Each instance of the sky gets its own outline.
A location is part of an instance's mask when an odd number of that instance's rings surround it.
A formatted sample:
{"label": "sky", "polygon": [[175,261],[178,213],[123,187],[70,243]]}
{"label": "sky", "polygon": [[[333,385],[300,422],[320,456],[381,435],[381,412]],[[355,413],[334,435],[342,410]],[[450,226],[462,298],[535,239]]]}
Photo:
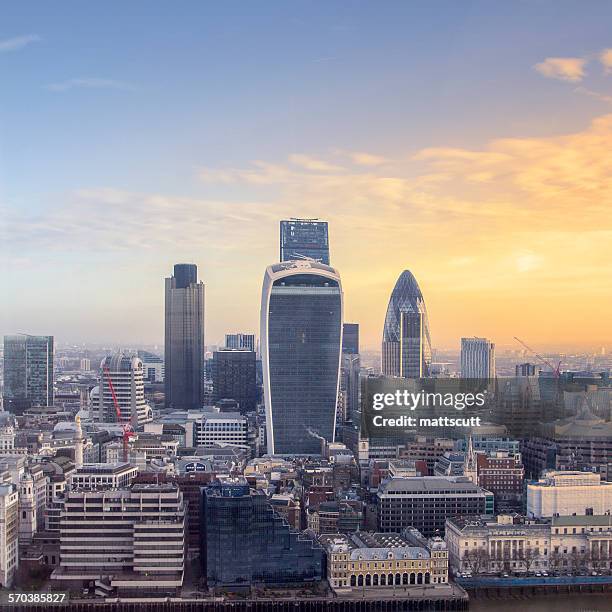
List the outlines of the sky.
{"label": "sky", "polygon": [[425,294],[434,347],[458,347],[462,336],[486,336],[505,346],[517,335],[533,346],[610,346],[612,335],[612,4],[604,1],[465,2],[157,2],[0,2],[0,333],[54,334],[59,342],[159,343],[163,341],[163,281],[176,262],[196,262],[206,287],[206,343],[218,343],[226,332],[257,331],[264,268],[278,259],[278,220],[293,217],[317,217],[329,221],[331,262],[342,274],[346,320],[360,323],[363,348],[379,349],[385,310],[394,283],[404,268],[412,271]]}

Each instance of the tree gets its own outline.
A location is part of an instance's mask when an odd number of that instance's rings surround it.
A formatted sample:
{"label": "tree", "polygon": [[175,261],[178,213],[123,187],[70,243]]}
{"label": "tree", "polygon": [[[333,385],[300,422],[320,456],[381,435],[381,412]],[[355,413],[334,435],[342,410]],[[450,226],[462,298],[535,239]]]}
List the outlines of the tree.
{"label": "tree", "polygon": [[479,547],[468,550],[464,554],[464,559],[468,564],[473,574],[477,575],[488,570],[490,558],[488,551],[485,547]]}

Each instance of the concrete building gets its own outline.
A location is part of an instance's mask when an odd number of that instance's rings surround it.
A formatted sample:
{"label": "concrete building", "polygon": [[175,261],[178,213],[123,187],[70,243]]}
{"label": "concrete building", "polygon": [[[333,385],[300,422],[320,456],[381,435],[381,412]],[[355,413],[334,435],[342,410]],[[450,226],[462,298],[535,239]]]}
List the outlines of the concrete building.
{"label": "concrete building", "polygon": [[549,471],[537,482],[527,484],[527,515],[535,518],[572,515],[603,515],[607,513],[612,513],[612,482],[602,481],[599,474],[587,472],[568,472]]}
{"label": "concrete building", "polygon": [[495,344],[486,338],[461,338],[461,378],[489,379],[495,377]]}
{"label": "concrete building", "polygon": [[415,530],[409,530],[401,535],[397,533],[376,533],[360,532],[349,535],[322,535],[320,540],[327,550],[327,578],[331,587],[338,591],[354,588],[361,590],[368,587],[391,588],[402,585],[439,585],[448,583],[448,555],[444,541],[440,538],[425,539]]}
{"label": "concrete building", "polygon": [[18,551],[19,529],[19,509],[18,490],[16,485],[12,483],[0,484],[0,586],[6,588],[11,587],[14,579],[15,573],[18,567],[19,559]]}
{"label": "concrete building", "polygon": [[121,462],[123,463],[95,463],[85,464],[74,471],[69,477],[68,482],[69,486],[72,490],[95,489],[113,489],[128,488],[138,473],[138,467],[133,466],[129,463]]}
{"label": "concrete building", "polygon": [[494,509],[494,497],[492,493],[481,488],[464,477],[435,477],[411,478],[391,478],[380,486],[377,495],[378,499],[377,520],[378,530],[382,532],[399,532],[409,527],[414,527],[426,536],[443,535],[445,519],[450,516],[477,514],[492,514]]}
{"label": "concrete building", "polygon": [[52,579],[76,587],[87,586],[90,581],[99,581],[110,590],[116,589],[121,592],[156,593],[175,593],[183,581],[185,542],[185,507],[182,494],[176,485],[157,485],[133,485],[131,489],[84,491],[72,491],[66,494],[60,522],[60,566],[52,573]]}

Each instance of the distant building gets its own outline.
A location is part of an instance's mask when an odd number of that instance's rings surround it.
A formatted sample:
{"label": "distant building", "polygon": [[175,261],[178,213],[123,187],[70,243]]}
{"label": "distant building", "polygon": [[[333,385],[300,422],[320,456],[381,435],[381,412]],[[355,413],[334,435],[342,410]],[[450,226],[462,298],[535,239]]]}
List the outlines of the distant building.
{"label": "distant building", "polygon": [[107,422],[118,422],[115,404],[116,399],[121,412],[121,422],[130,423],[134,426],[148,422],[152,419],[152,411],[144,396],[144,374],[142,361],[136,357],[132,357],[121,353],[103,359],[100,366],[99,383],[99,390],[93,407],[100,421]]}
{"label": "distant building", "polygon": [[[70,586],[81,587],[85,581],[101,581],[111,590],[117,588],[119,592],[158,593],[175,593],[183,581],[185,545],[185,507],[182,494],[176,485],[152,485],[133,485],[131,489],[72,491],[67,493],[60,521],[60,566],[52,573],[52,579]],[[73,543],[78,535],[78,547]]]}
{"label": "distant building", "polygon": [[399,532],[408,527],[413,527],[427,536],[442,535],[444,530],[444,522],[447,517],[466,514],[492,514],[494,509],[494,497],[492,493],[481,488],[463,477],[436,477],[410,478],[393,478],[380,485],[377,495],[378,499],[377,517],[378,529],[383,532]]}
{"label": "distant building", "polygon": [[529,363],[528,362],[521,364],[517,364],[515,367],[515,376],[520,377],[533,376],[537,376],[537,369],[535,364]]}
{"label": "distant building", "polygon": [[200,409],[203,403],[204,359],[204,322],[205,292],[203,283],[197,281],[197,266],[193,264],[175,264],[173,276],[165,279],[165,351],[164,355],[165,377],[165,406],[177,409]]}
{"label": "distant building", "polygon": [[327,576],[329,584],[334,590],[339,589],[355,588],[360,590],[370,587],[382,588],[386,587],[446,584],[448,580],[448,555],[445,542],[440,538],[425,539],[415,530],[408,530],[401,535],[397,533],[376,533],[360,532],[350,535],[322,535],[320,540],[327,550]]}
{"label": "distant building", "polygon": [[266,269],[262,291],[261,316],[261,346],[264,380],[264,392],[267,421],[267,452],[271,454],[292,455],[321,455],[321,440],[334,441],[340,365],[343,298],[340,278],[336,270],[325,265],[311,261],[296,261],[272,265]]}
{"label": "distant building", "polygon": [[355,503],[350,503],[346,501],[329,501],[318,504],[313,508],[309,508],[307,514],[307,522],[308,528],[317,534],[330,533],[352,533],[361,529],[363,522],[364,516],[361,502]]}
{"label": "distant building", "polygon": [[208,586],[225,588],[248,587],[254,583],[278,585],[296,584],[323,580],[325,572],[325,553],[320,545],[306,535],[292,529],[279,514],[275,512],[262,491],[251,490],[244,478],[214,483],[203,490],[202,563]]}
{"label": "distant building", "polygon": [[144,380],[150,383],[159,383],[164,382],[165,370],[163,358],[151,352],[143,350],[138,350],[138,356],[141,360],[143,364]]}
{"label": "distant building", "polygon": [[255,411],[257,404],[256,363],[256,354],[252,349],[242,348],[226,348],[213,352],[212,376],[213,384],[213,400],[216,402],[223,399],[232,399],[238,402],[240,412],[245,413]]}
{"label": "distant building", "polygon": [[256,352],[255,334],[237,333],[225,335],[225,348],[232,349],[245,349]]}
{"label": "distant building", "polygon": [[427,312],[423,295],[415,278],[410,271],[404,270],[396,282],[389,301],[384,324],[382,344],[382,373],[387,376],[409,378],[417,378],[430,376],[432,354],[430,333]]}
{"label": "distant building", "polygon": [[524,499],[523,495],[525,470],[522,462],[520,453],[509,453],[505,451],[498,451],[490,453],[477,453],[478,485],[493,493],[495,497],[495,506],[497,511],[517,511],[522,508]]}
{"label": "distant building", "polygon": [[434,475],[434,470],[435,462],[447,452],[454,452],[454,443],[453,439],[435,437],[417,436],[410,440],[404,443],[403,447],[399,449],[399,455],[401,459],[411,459],[417,461],[425,461],[430,475]]}
{"label": "distant building", "polygon": [[3,392],[4,410],[20,415],[29,408],[33,406],[52,406],[54,402],[53,376],[54,372],[54,336],[35,336],[23,334],[4,336],[4,388]]}
{"label": "distant building", "polygon": [[537,518],[570,515],[601,515],[612,512],[612,482],[603,482],[599,474],[584,472],[569,471],[565,472],[553,471],[547,473],[538,482],[527,484],[527,516]]}
{"label": "distant building", "polygon": [[340,386],[340,397],[339,399],[342,403],[342,420],[354,423],[359,423],[361,414],[360,405],[360,355],[351,353],[343,353],[341,359]]}
{"label": "distant building", "polygon": [[359,355],[359,324],[353,323],[343,323],[343,329],[342,352],[355,355]]}
{"label": "distant building", "polygon": [[473,338],[461,338],[461,374],[462,378],[470,378],[489,379],[495,377],[495,344],[486,338]]}
{"label": "distant building", "polygon": [[82,358],[80,361],[80,370],[86,372],[92,371],[91,370],[91,360],[88,358]]}
{"label": "distant building", "polygon": [[326,265],[330,265],[328,230],[327,222],[311,219],[292,219],[280,221],[280,261],[303,260],[309,258]]}
{"label": "distant building", "polygon": [[115,489],[128,488],[138,473],[138,467],[134,466],[129,463],[88,463],[79,467],[70,475],[69,480],[70,488],[74,490],[90,489]]}

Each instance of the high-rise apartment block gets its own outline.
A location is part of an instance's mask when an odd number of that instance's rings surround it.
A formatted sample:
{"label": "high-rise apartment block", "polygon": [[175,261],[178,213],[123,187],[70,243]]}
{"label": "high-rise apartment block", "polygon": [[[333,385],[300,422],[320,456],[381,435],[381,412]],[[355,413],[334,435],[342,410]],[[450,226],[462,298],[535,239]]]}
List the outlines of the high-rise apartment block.
{"label": "high-rise apartment block", "polygon": [[174,275],[165,279],[165,353],[164,357],[165,375],[165,406],[180,409],[201,409],[202,403],[204,368],[204,309],[205,299],[204,284],[197,281],[197,266],[193,264],[176,264],[174,268]]}
{"label": "high-rise apartment block", "polygon": [[54,336],[37,336],[22,334],[4,336],[4,409],[15,414],[21,414],[31,406],[52,406],[54,399],[53,377],[54,371]]}
{"label": "high-rise apartment block", "polygon": [[269,454],[300,455],[321,455],[321,441],[334,441],[336,412],[338,394],[343,310],[343,298],[340,276],[336,270],[323,264],[305,260],[280,263],[267,267],[264,277],[261,307],[261,346],[267,426],[267,450]]}
{"label": "high-rise apartment block", "polygon": [[495,344],[486,338],[461,338],[461,376],[464,378],[489,379],[495,377]]}
{"label": "high-rise apartment block", "polygon": [[326,265],[330,265],[329,251],[328,228],[327,222],[311,219],[293,219],[280,221],[280,262],[295,260],[312,259]]}

